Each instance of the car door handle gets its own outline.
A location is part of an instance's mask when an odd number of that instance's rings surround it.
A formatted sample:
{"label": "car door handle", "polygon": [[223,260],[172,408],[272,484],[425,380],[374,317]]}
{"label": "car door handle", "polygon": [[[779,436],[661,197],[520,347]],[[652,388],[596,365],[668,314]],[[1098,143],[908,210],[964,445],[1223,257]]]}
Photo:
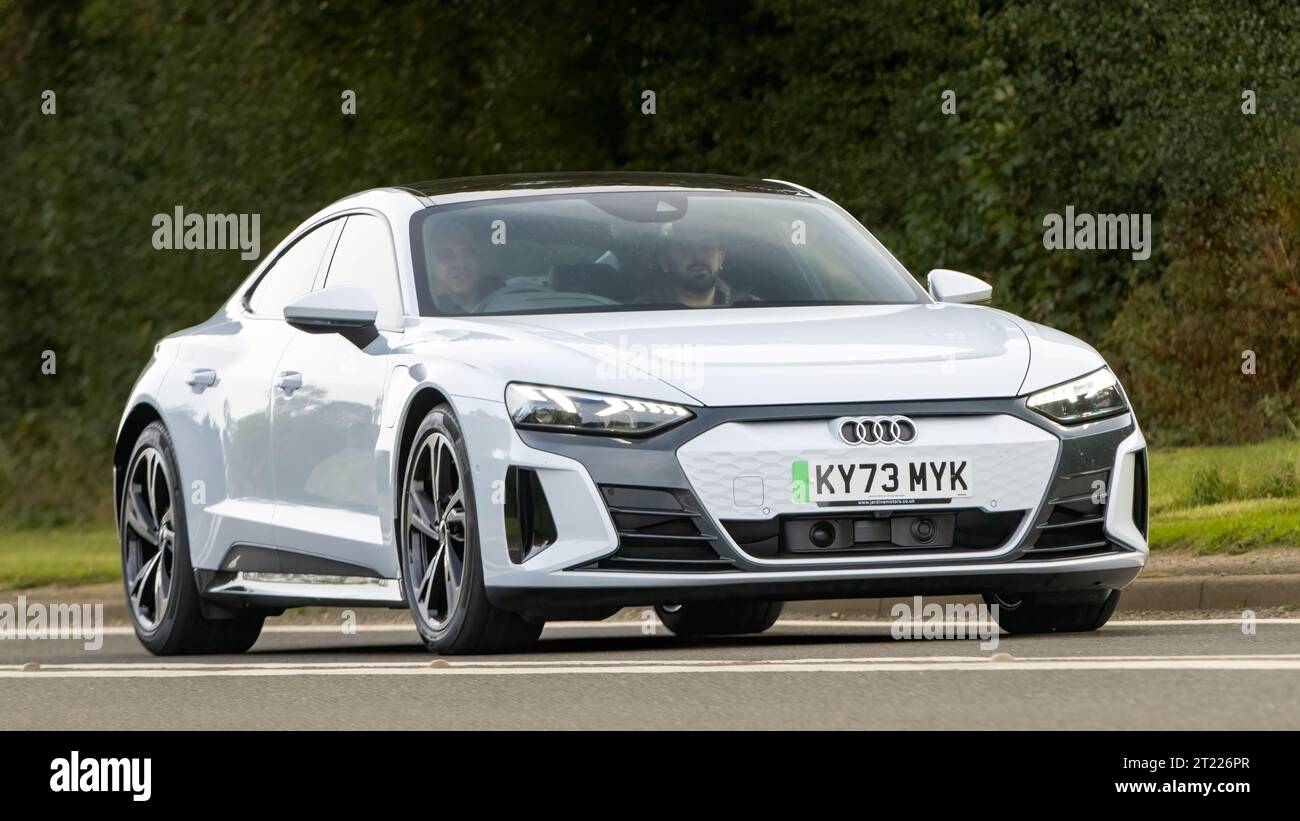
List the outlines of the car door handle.
{"label": "car door handle", "polygon": [[202,389],[214,385],[217,379],[217,375],[215,370],[203,368],[192,369],[184,382],[188,385]]}
{"label": "car door handle", "polygon": [[280,373],[275,382],[276,386],[289,395],[302,386],[302,377],[301,373],[294,371],[286,371]]}

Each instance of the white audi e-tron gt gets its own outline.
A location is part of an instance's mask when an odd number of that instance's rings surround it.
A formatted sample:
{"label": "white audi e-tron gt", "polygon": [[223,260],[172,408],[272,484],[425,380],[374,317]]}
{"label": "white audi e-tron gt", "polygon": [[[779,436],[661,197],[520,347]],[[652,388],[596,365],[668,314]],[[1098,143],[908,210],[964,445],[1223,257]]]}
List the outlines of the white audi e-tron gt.
{"label": "white audi e-tron gt", "polygon": [[429,649],[442,653],[501,651],[534,641],[548,619],[600,619],[625,606],[655,606],[667,628],[680,635],[759,632],[773,625],[785,600],[969,593],[999,604],[1001,626],[1011,632],[1080,631],[1100,627],[1146,561],[1146,445],[1121,387],[1096,350],[1075,338],[988,307],[989,285],[953,270],[931,271],[927,291],[850,214],[811,190],[781,181],[686,175],[594,174],[470,178],[367,191],[341,200],[309,218],[272,251],[210,320],[162,339],[132,392],[118,432],[114,474],[125,584],[137,635],[154,653],[239,652],[254,644],[265,617],[302,605],[407,607]]}

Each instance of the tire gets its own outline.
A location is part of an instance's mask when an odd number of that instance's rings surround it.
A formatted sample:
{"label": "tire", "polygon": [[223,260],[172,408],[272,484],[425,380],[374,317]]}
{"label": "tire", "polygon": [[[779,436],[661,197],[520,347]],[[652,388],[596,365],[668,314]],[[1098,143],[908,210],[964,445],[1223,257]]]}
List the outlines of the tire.
{"label": "tire", "polygon": [[762,633],[773,626],[782,612],[783,602],[737,600],[687,603],[673,607],[658,606],[655,611],[666,627],[677,636],[689,637],[713,635],[726,635]]}
{"label": "tire", "polygon": [[431,652],[442,654],[500,653],[525,649],[537,640],[545,623],[525,621],[520,615],[494,607],[488,599],[484,583],[472,475],[460,467],[470,464],[461,429],[449,404],[439,404],[424,417],[412,441],[400,490],[398,542],[402,588],[421,638]]}
{"label": "tire", "polygon": [[141,432],[134,446],[123,481],[118,520],[124,583],[129,612],[138,640],[155,655],[243,653],[253,646],[260,634],[264,619],[263,615],[225,619],[204,618],[189,553],[184,496],[181,491],[174,447],[164,424],[154,421]]}
{"label": "tire", "polygon": [[1058,632],[1086,632],[1096,630],[1105,624],[1115,611],[1121,594],[1120,590],[1114,590],[1103,596],[1082,597],[1078,594],[1044,595],[1021,597],[1010,597],[985,593],[985,603],[998,606],[998,625],[1013,635]]}

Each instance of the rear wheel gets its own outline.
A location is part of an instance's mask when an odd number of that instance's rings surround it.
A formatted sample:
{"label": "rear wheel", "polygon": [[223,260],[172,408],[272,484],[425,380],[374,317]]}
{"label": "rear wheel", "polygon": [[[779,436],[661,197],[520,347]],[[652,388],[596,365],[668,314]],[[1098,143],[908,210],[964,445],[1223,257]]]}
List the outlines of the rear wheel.
{"label": "rear wheel", "polygon": [[137,440],[124,477],[119,519],[123,574],[130,614],[137,637],[148,650],[159,655],[195,653],[243,653],[256,642],[265,619],[261,616],[221,619],[204,618],[189,554],[184,499],[181,493],[173,446],[164,424],[155,421],[144,429]]}
{"label": "rear wheel", "polygon": [[739,600],[732,601],[696,602],[679,605],[655,607],[659,618],[670,631],[679,636],[727,635],[761,633],[773,626],[781,614],[783,602]]}
{"label": "rear wheel", "polygon": [[537,640],[544,624],[526,621],[517,614],[494,607],[488,599],[483,580],[472,479],[465,466],[470,465],[462,433],[450,406],[442,403],[427,414],[416,433],[407,461],[402,488],[399,552],[403,588],[418,630],[429,651],[442,654],[492,653],[523,649]]}
{"label": "rear wheel", "polygon": [[1000,627],[1012,634],[1031,634],[1055,632],[1085,632],[1095,630],[1104,625],[1115,611],[1122,591],[1114,590],[1105,595],[1085,594],[1040,594],[1032,596],[1007,596],[996,594],[985,594],[986,604],[998,606],[997,620]]}

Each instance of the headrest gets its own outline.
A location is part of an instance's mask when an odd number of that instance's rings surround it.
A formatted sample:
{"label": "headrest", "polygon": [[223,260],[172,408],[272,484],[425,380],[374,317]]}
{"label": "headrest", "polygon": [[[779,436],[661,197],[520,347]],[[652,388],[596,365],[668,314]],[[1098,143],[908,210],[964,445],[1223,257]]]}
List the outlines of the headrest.
{"label": "headrest", "polygon": [[549,277],[552,290],[564,292],[591,293],[620,301],[627,287],[626,278],[610,265],[598,262],[557,265],[552,268]]}

